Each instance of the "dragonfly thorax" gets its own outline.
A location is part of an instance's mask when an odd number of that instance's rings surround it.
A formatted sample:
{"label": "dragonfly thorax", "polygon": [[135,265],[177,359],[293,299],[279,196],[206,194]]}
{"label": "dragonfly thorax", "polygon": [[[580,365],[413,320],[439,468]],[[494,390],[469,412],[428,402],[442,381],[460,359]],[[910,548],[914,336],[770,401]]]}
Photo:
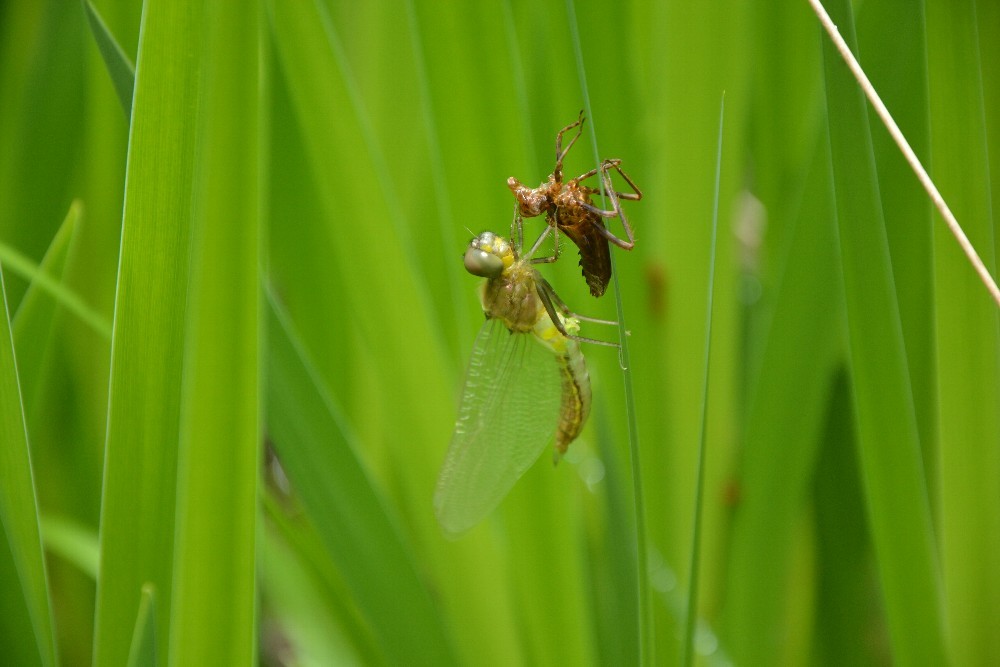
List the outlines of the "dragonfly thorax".
{"label": "dragonfly thorax", "polygon": [[537,188],[533,189],[521,184],[515,177],[509,177],[508,186],[514,195],[518,203],[518,209],[521,215],[527,217],[535,217],[549,210],[551,206],[551,199],[549,195],[549,184],[543,184]]}
{"label": "dragonfly thorax", "polygon": [[494,318],[502,320],[510,331],[520,333],[532,331],[541,317],[545,316],[544,306],[538,296],[535,284],[535,269],[528,263],[517,262],[497,276],[488,279],[482,287],[481,298],[483,310],[488,318]]}

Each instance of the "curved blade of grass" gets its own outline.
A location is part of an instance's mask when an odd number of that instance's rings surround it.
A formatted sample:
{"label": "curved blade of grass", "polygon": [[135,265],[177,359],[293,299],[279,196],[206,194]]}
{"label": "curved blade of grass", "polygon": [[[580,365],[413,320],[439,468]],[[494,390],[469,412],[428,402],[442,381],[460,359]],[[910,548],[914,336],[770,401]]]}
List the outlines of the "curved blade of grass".
{"label": "curved blade of grass", "polygon": [[702,524],[702,511],[704,499],[705,456],[708,415],[709,376],[715,275],[716,245],[718,222],[719,188],[720,188],[725,96],[723,92],[720,108],[713,213],[710,253],[705,338],[704,369],[701,414],[702,424],[700,429],[697,474],[695,485],[694,512],[689,577],[687,611],[681,661],[681,665],[692,665],[694,661],[694,644],[697,619],[698,592],[700,568],[700,556]]}
{"label": "curved blade of grass", "polygon": [[[987,664],[1000,655],[1000,636],[991,618],[1000,598],[1000,494],[1000,330],[997,306],[984,296],[965,259],[938,220],[934,226],[934,302],[937,363],[941,550],[946,614],[954,664]],[[980,61],[978,31],[997,39],[997,26],[977,25],[977,2],[927,0],[927,40],[930,101],[931,155],[934,178],[988,269],[996,274],[996,230],[990,180],[991,165],[987,151],[982,71],[997,67],[997,62]]]}
{"label": "curved blade of grass", "polygon": [[[376,406],[364,406],[375,415],[392,415],[379,424],[380,435],[393,449],[387,463],[404,473],[398,474],[400,502],[417,534],[436,541],[441,531],[428,507],[437,473],[438,459],[419,448],[402,446],[408,441],[429,442],[442,438],[442,408],[453,404],[451,365],[422,273],[413,269],[419,258],[418,246],[411,245],[390,177],[339,39],[325,6],[308,0],[268,2],[277,53],[306,143],[307,158],[319,187],[325,253],[329,253],[328,270],[338,271],[342,280],[336,304],[339,313],[350,313],[351,324],[367,344],[378,344],[363,375],[377,381]],[[307,340],[315,356],[338,353],[327,341]],[[361,232],[345,229],[347,220],[365,221]],[[405,330],[405,335],[386,335],[390,329]],[[311,330],[302,324],[303,336]]]}
{"label": "curved blade of grass", "polygon": [[[0,270],[0,298],[4,304],[0,316],[0,526],[2,532],[0,575],[12,574],[13,582],[3,576],[5,596],[13,599],[3,606],[6,613],[4,624],[9,633],[20,627],[27,633],[11,640],[12,652],[27,660],[32,664],[54,666],[57,662],[47,576],[40,535],[38,510],[27,434],[18,379],[13,339],[2,270]],[[34,650],[27,649],[26,636],[33,638]]]}
{"label": "curved blade of grass", "polygon": [[114,38],[100,14],[90,0],[81,0],[90,28],[109,73],[113,85],[127,117],[131,115],[135,69],[122,48]]}
{"label": "curved blade of grass", "polygon": [[[77,232],[82,213],[82,204],[76,200],[71,206],[64,221],[39,265],[35,266],[29,259],[17,254],[23,276],[31,281],[12,323],[17,353],[22,395],[24,399],[25,411],[30,424],[45,383],[43,370],[46,357],[51,351],[53,325],[59,306],[65,307],[110,339],[110,323],[84,303],[82,299],[62,282],[68,252]],[[0,243],[0,261],[7,267],[8,249]]]}
{"label": "curved blade of grass", "polygon": [[260,32],[258,23],[259,5],[217,3],[208,11],[201,123],[196,145],[200,159],[196,167],[192,254],[177,480],[177,526],[173,556],[174,578],[168,646],[170,665],[241,665],[257,663],[256,564],[259,462],[261,458],[259,280],[261,237],[259,135]]}
{"label": "curved blade of grass", "polygon": [[98,333],[107,338],[111,338],[111,325],[106,319],[90,307],[76,294],[42,268],[13,248],[0,242],[0,259],[9,270],[29,280],[40,289],[48,293],[58,303],[66,308]]}
{"label": "curved blade of grass", "polygon": [[[62,267],[58,265],[63,262],[78,223],[82,216],[82,204],[77,200],[72,204],[41,265],[37,265],[15,249],[0,242],[0,260],[7,269],[17,273],[31,282],[30,294],[33,301],[38,298],[38,290],[44,291],[58,303],[78,317],[95,331],[110,339],[111,327],[108,321],[88,305],[75,293],[63,284],[55,275],[55,267],[61,275]],[[24,301],[28,301],[29,293],[27,293],[14,318],[15,329],[19,313],[25,308]]]}
{"label": "curved blade of grass", "polygon": [[316,374],[288,320],[274,299],[269,293],[267,429],[289,478],[314,522],[327,549],[391,664],[449,664],[454,662],[440,616],[420,578],[415,563],[392,518],[357,457],[344,420]]}
{"label": "curved blade of grass", "polygon": [[[142,585],[152,583],[158,594],[155,616],[158,636],[166,637],[171,610],[178,440],[190,256],[189,236],[197,141],[191,111],[198,108],[203,49],[204,7],[195,4],[147,0],[143,11],[130,127],[125,199],[115,308],[100,537],[102,560],[97,592],[94,650],[94,665],[124,665],[132,638],[130,632]],[[157,646],[159,663],[166,663],[166,641]]]}
{"label": "curved blade of grass", "polygon": [[[901,664],[929,661],[941,665],[945,660],[940,591],[931,518],[896,297],[875,168],[865,100],[834,47],[824,39],[823,44],[830,140],[836,195],[840,249],[846,296],[850,367],[865,491],[885,601],[894,659]],[[831,1],[831,13],[848,42],[854,43],[853,19],[849,0]]]}

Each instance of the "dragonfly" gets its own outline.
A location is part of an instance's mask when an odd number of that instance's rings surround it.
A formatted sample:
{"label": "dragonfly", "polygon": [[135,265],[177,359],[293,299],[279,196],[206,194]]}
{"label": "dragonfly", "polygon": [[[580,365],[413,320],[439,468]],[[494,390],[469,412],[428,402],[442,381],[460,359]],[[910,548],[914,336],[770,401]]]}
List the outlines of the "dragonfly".
{"label": "dragonfly", "polygon": [[496,508],[516,482],[539,457],[553,438],[556,463],[581,431],[590,413],[592,392],[586,364],[579,345],[583,342],[619,347],[616,343],[579,336],[581,321],[617,324],[572,313],[534,266],[547,258],[531,259],[547,233],[542,234],[528,253],[521,255],[520,216],[516,216],[510,240],[487,230],[471,240],[464,257],[465,268],[472,274],[486,279],[481,285],[480,298],[486,318],[474,342],[452,439],[438,479],[434,500],[436,516],[447,534],[456,536],[471,528]]}
{"label": "dragonfly", "polygon": [[[558,231],[567,235],[578,247],[583,275],[593,296],[598,297],[604,294],[611,277],[611,267],[609,242],[629,251],[635,246],[633,231],[621,206],[621,200],[640,201],[643,194],[630,177],[621,168],[621,159],[604,159],[600,166],[567,181],[563,182],[563,160],[581,135],[585,119],[582,110],[577,120],[561,129],[556,135],[556,164],[547,181],[534,188],[527,187],[511,176],[506,183],[514,195],[521,215],[526,218],[545,214],[548,225],[556,231],[554,260],[559,254]],[[616,218],[621,220],[627,240],[617,237],[605,226],[604,219]],[[611,180],[611,170],[616,171],[632,189],[631,194],[614,190]],[[612,210],[605,210],[593,205],[592,196],[601,193],[602,189],[611,201]],[[585,186],[582,182],[598,174],[603,188]],[[562,146],[564,134],[576,127],[577,131],[564,150]]]}

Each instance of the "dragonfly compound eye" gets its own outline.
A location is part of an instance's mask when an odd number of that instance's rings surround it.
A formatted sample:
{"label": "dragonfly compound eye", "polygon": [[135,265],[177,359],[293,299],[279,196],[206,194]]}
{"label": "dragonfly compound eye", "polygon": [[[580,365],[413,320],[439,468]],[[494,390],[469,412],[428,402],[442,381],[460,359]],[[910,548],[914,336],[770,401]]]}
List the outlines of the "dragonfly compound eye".
{"label": "dragonfly compound eye", "polygon": [[464,258],[464,264],[467,271],[472,274],[481,277],[491,278],[500,275],[504,267],[504,263],[501,258],[484,250],[473,247],[467,249]]}

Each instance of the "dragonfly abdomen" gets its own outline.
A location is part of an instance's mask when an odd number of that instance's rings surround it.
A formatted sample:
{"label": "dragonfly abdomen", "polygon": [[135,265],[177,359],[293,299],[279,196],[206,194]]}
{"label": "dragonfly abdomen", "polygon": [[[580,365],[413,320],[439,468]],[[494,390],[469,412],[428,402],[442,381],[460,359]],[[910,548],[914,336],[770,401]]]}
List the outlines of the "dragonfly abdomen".
{"label": "dragonfly abdomen", "polygon": [[555,445],[558,457],[565,453],[569,445],[580,433],[590,412],[592,396],[589,375],[584,358],[576,341],[566,340],[566,351],[558,356],[562,385],[560,414]]}

